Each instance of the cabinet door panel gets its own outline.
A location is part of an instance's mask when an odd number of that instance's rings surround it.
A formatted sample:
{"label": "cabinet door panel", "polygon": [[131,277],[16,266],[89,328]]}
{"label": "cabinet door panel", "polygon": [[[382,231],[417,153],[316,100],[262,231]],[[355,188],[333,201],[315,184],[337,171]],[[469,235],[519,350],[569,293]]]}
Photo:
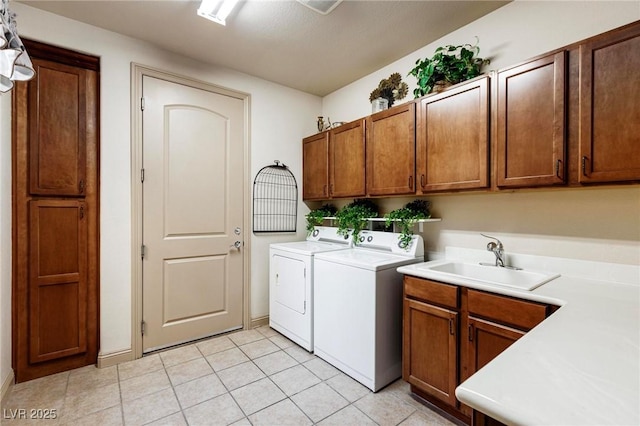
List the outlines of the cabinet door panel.
{"label": "cabinet door panel", "polygon": [[36,70],[35,82],[29,85],[29,101],[33,107],[29,110],[30,166],[29,192],[34,195],[54,195],[81,196],[85,194],[86,178],[86,78],[86,70],[43,60],[33,59]]}
{"label": "cabinet door panel", "polygon": [[330,172],[330,188],[329,192],[331,197],[358,197],[366,195],[365,186],[365,119],[346,124],[335,129],[330,132],[330,154],[329,158]]}
{"label": "cabinet door panel", "polygon": [[418,117],[418,147],[417,152],[420,188],[424,192],[443,190],[483,188],[488,186],[488,153],[489,135],[488,94],[489,78],[486,77],[439,94],[423,98],[420,102]]}
{"label": "cabinet door panel", "polygon": [[329,141],[329,133],[326,132],[303,139],[303,200],[324,199],[328,198],[329,170],[328,163]]}
{"label": "cabinet door panel", "polygon": [[415,103],[409,103],[386,110],[373,115],[368,118],[367,129],[366,154],[367,192],[371,195],[382,195],[409,194],[415,192]]}
{"label": "cabinet door panel", "polygon": [[578,180],[583,183],[635,180],[640,180],[640,101],[640,26],[634,26],[607,36],[595,39],[580,46],[580,133],[579,154],[581,163]]}
{"label": "cabinet door panel", "polygon": [[469,331],[470,356],[469,375],[473,374],[496,357],[526,333],[524,332],[469,316]]}
{"label": "cabinet door panel", "polygon": [[85,203],[78,200],[41,200],[29,202],[30,219],[31,223],[29,253],[30,263],[29,304],[30,343],[29,352],[29,362],[35,363],[57,359],[85,352],[87,348],[87,223],[85,217]]}
{"label": "cabinet door panel", "polygon": [[411,300],[405,299],[404,304],[404,322],[403,379],[427,393],[447,403],[452,406],[456,405],[455,391],[458,375],[457,342],[458,313],[445,309]]}
{"label": "cabinet door panel", "polygon": [[538,186],[564,183],[566,163],[565,154],[566,139],[565,124],[565,83],[566,77],[565,52],[560,52],[555,54],[502,71],[498,73],[497,157],[497,183],[498,187]]}

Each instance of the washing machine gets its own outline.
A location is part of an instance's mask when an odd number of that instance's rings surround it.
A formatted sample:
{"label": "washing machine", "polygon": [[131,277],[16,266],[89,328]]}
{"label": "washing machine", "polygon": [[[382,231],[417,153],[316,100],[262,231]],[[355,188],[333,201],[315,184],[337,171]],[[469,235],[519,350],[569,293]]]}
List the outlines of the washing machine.
{"label": "washing machine", "polygon": [[316,227],[312,234],[304,241],[281,243],[274,243],[270,245],[269,262],[269,325],[311,353],[314,349],[313,326],[314,307],[313,298],[314,276],[314,258],[317,254],[336,251],[345,250],[351,247],[351,235],[338,235],[336,227]]}
{"label": "washing machine", "polygon": [[410,244],[403,248],[399,238],[400,234],[375,231],[363,231],[354,247],[345,251],[318,253],[314,261],[314,348],[315,354],[375,392],[400,377],[402,373],[402,326],[403,276],[395,270],[400,266],[424,261],[424,244],[421,236],[414,235]]}

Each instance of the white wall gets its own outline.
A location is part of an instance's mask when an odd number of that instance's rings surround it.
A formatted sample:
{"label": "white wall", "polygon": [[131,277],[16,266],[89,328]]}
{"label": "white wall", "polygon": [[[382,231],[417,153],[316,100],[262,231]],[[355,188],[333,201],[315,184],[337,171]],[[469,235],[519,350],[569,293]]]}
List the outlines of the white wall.
{"label": "white wall", "polygon": [[0,94],[0,389],[5,390],[12,375],[11,362],[11,243],[11,138],[10,114],[7,113],[11,106],[11,98],[10,94]]}
{"label": "white wall", "polygon": [[[516,193],[439,195],[427,197],[433,204],[434,216],[443,217],[443,222],[425,225],[423,234],[428,251],[443,252],[446,246],[483,248],[487,242],[478,232],[494,234],[502,239],[508,252],[533,254],[631,264],[640,264],[640,186],[612,188],[522,191]],[[482,57],[489,57],[492,62],[488,69],[499,69],[566,45],[640,19],[640,1],[615,2],[611,1],[515,1],[381,69],[323,98],[323,115],[328,116],[334,121],[350,121],[370,114],[369,93],[377,86],[379,81],[396,71],[405,76],[419,58],[430,57],[438,46],[449,44],[475,43],[475,36],[479,37]],[[409,199],[386,199],[379,202],[382,211],[386,212],[402,206]],[[410,86],[410,94],[416,84],[413,77],[402,77]],[[411,94],[403,102],[411,100]]]}
{"label": "white wall", "polygon": [[[54,15],[12,1],[11,7],[19,16],[19,32],[24,37],[99,56],[101,60],[100,116],[101,230],[100,354],[104,355],[129,349],[131,345],[131,194],[130,85],[130,62],[136,62],[251,94],[250,128],[251,150],[251,182],[259,169],[277,159],[287,164],[300,183],[301,179],[301,138],[314,132],[316,119],[321,109],[321,98],[240,73],[198,62],[157,48],[147,43]],[[268,286],[267,249],[270,242],[299,239],[304,236],[304,214],[309,210],[300,202],[298,234],[253,236],[248,229],[246,235],[251,235],[252,252],[251,263],[251,318],[258,318],[268,314]],[[3,122],[1,141],[3,149],[10,146],[9,132],[4,124],[10,117],[9,107],[0,111]],[[9,281],[5,281],[2,275],[2,330],[10,326],[4,317],[5,307],[5,293],[10,287]],[[10,343],[10,336],[2,334],[2,355]],[[5,206],[3,192],[1,217],[10,216],[10,207]],[[9,161],[4,155],[0,164],[2,174]],[[6,181],[3,177],[2,189]]]}

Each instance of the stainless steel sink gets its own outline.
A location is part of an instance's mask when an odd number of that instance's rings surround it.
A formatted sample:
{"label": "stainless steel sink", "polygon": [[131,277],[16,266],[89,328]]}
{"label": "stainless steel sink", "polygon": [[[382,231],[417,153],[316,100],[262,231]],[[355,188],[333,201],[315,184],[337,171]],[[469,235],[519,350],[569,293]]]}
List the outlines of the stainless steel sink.
{"label": "stainless steel sink", "polygon": [[471,263],[466,263],[455,261],[445,261],[441,262],[431,262],[415,265],[415,268],[421,270],[425,276],[429,278],[446,282],[449,279],[452,283],[464,285],[465,280],[467,282],[502,286],[526,290],[532,290],[560,276],[560,274],[543,271],[521,270],[510,269],[502,267],[488,266]]}

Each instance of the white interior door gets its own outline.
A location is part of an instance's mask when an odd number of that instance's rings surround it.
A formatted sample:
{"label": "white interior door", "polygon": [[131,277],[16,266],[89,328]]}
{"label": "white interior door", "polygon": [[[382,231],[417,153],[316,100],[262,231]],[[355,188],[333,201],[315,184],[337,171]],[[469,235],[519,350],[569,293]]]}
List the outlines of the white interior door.
{"label": "white interior door", "polygon": [[143,80],[144,109],[142,114],[143,140],[143,273],[143,352],[149,351],[239,328],[243,325],[243,211],[244,100],[144,75]]}

